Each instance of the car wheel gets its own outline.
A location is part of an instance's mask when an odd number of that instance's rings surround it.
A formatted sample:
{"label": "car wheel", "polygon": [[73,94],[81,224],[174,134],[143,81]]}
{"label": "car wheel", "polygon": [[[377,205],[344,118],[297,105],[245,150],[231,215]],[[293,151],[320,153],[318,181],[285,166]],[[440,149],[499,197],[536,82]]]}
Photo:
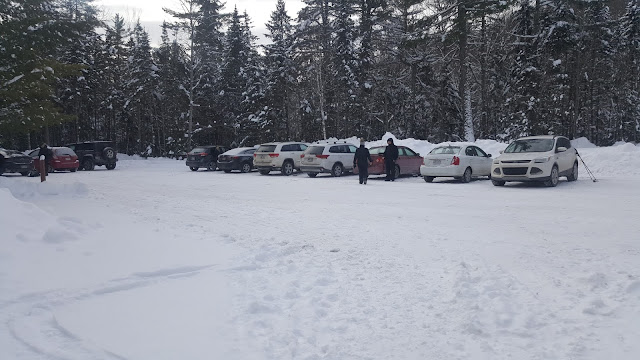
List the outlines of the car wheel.
{"label": "car wheel", "polygon": [[196,167],[191,167],[189,168],[193,171],[196,171],[200,168]]}
{"label": "car wheel", "polygon": [[293,174],[294,170],[294,166],[292,162],[290,161],[285,161],[285,162],[282,167],[281,171],[283,175],[288,176]]}
{"label": "car wheel", "polygon": [[247,163],[243,163],[241,168],[241,172],[244,173],[249,173],[252,169],[252,168],[251,164]]}
{"label": "car wheel", "polygon": [[543,184],[548,187],[556,187],[559,181],[559,173],[558,168],[555,164],[552,168],[549,180],[546,180]]}
{"label": "car wheel", "polygon": [[469,167],[467,167],[461,179],[462,182],[464,183],[468,183],[471,181],[472,173],[472,169]]}
{"label": "car wheel", "polygon": [[432,176],[425,176],[423,177],[425,182],[429,183],[434,182],[432,181],[436,178]]}
{"label": "car wheel", "polygon": [[261,170],[258,172],[262,175],[268,175],[270,172],[271,171],[265,170]]}
{"label": "car wheel", "polygon": [[207,164],[207,170],[210,171],[215,171],[217,167],[217,163],[214,161],[212,161]]}
{"label": "car wheel", "polygon": [[29,172],[21,172],[19,173],[23,176],[27,176],[31,173]]}
{"label": "car wheel", "polygon": [[307,173],[308,176],[312,178],[314,178],[319,174],[317,173]]}
{"label": "car wheel", "polygon": [[114,163],[112,164],[107,164],[106,166],[107,170],[112,170],[116,168],[116,164]]}
{"label": "car wheel", "polygon": [[395,167],[395,172],[394,179],[396,179],[400,177],[400,169],[399,165],[396,164]]}
{"label": "car wheel", "polygon": [[47,165],[47,174],[49,174],[55,172],[55,170],[51,165]]}
{"label": "car wheel", "polygon": [[225,169],[224,172],[227,173],[231,173],[231,170],[227,169]]}
{"label": "car wheel", "polygon": [[496,186],[503,186],[506,184],[504,183],[506,182],[502,181],[491,179],[493,185]]}
{"label": "car wheel", "polygon": [[116,155],[116,154],[115,150],[109,147],[105,148],[104,148],[103,152],[106,159],[111,160],[115,159]]}
{"label": "car wheel", "polygon": [[575,161],[573,167],[572,172],[571,174],[567,176],[567,180],[571,182],[574,181],[576,181],[578,177],[578,165],[577,161]]}
{"label": "car wheel", "polygon": [[95,169],[95,164],[93,160],[94,159],[89,158],[87,159],[85,159],[83,163],[83,169],[87,171],[91,171]]}
{"label": "car wheel", "polygon": [[77,168],[71,168],[70,171],[72,172],[76,172],[77,170]]}
{"label": "car wheel", "polygon": [[339,177],[343,175],[344,169],[342,165],[338,163],[337,163],[333,165],[332,170],[332,176],[335,177]]}

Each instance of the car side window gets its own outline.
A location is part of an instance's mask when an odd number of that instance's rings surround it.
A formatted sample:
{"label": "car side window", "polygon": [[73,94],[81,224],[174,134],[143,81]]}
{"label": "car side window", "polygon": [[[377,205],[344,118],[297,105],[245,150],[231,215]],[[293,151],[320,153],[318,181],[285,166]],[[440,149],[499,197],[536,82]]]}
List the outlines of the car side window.
{"label": "car side window", "polygon": [[398,156],[406,156],[405,148],[398,148]]}
{"label": "car side window", "polygon": [[472,147],[467,147],[465,151],[465,155],[470,156],[477,156],[475,149]]}
{"label": "car side window", "polygon": [[329,150],[330,153],[341,153],[342,151],[341,146],[337,145],[339,146],[331,146]]}
{"label": "car side window", "polygon": [[405,152],[407,156],[417,156],[417,154],[410,149],[408,148],[404,148]]}
{"label": "car side window", "polygon": [[306,144],[299,144],[300,149],[301,151],[305,151],[308,147]]}
{"label": "car side window", "polygon": [[487,157],[487,154],[481,149],[477,147],[475,147],[475,150],[478,156],[485,157]]}
{"label": "car side window", "polygon": [[282,152],[289,151],[295,151],[291,148],[294,146],[290,145],[283,145],[281,149]]}
{"label": "car side window", "polygon": [[253,154],[255,151],[255,149],[250,149],[243,151],[243,154]]}
{"label": "car side window", "polygon": [[349,145],[348,148],[349,148],[349,152],[351,153],[355,153],[357,149],[355,146],[351,145]]}

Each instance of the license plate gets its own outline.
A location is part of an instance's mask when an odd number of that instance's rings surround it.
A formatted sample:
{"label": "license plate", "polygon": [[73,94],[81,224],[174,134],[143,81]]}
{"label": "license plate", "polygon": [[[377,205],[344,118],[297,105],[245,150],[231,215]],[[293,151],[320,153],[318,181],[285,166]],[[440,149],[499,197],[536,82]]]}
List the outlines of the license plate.
{"label": "license plate", "polygon": [[433,160],[433,164],[436,165],[440,165],[441,161],[442,160]]}
{"label": "license plate", "polygon": [[314,161],[313,160],[312,158],[308,158],[306,161],[310,163]]}
{"label": "license plate", "polygon": [[69,157],[65,158],[65,160],[70,161],[71,159],[72,158]]}
{"label": "license plate", "polygon": [[267,157],[267,155],[260,155],[260,159],[266,159]]}

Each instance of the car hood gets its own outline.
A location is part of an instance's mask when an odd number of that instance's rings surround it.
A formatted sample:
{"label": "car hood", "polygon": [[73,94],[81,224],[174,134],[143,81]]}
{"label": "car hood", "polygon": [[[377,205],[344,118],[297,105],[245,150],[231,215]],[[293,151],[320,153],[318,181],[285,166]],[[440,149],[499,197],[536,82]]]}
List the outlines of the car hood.
{"label": "car hood", "polygon": [[521,153],[504,153],[496,158],[501,161],[522,160],[532,160],[547,157],[553,154],[550,152],[523,152]]}

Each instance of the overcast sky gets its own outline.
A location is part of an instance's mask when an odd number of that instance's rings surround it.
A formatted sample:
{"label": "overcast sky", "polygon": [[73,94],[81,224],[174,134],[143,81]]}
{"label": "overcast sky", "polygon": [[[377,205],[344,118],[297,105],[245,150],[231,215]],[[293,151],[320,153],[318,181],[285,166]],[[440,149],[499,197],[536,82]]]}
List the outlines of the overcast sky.
{"label": "overcast sky", "polygon": [[[160,43],[161,30],[160,26],[164,20],[170,21],[173,19],[162,11],[163,7],[177,10],[180,9],[180,0],[94,0],[94,4],[103,12],[102,18],[107,21],[112,18],[117,13],[121,14],[128,23],[134,23],[139,18],[142,24],[150,34],[152,44],[156,45]],[[227,1],[225,7],[226,11],[231,12],[236,5],[240,14],[246,10],[252,21],[253,29],[252,27],[253,34],[259,37],[258,43],[265,43],[264,35],[267,31],[265,25],[269,20],[271,14],[275,9],[277,0],[237,0],[233,1]],[[295,19],[303,4],[300,0],[285,0],[287,12],[292,19]]]}

